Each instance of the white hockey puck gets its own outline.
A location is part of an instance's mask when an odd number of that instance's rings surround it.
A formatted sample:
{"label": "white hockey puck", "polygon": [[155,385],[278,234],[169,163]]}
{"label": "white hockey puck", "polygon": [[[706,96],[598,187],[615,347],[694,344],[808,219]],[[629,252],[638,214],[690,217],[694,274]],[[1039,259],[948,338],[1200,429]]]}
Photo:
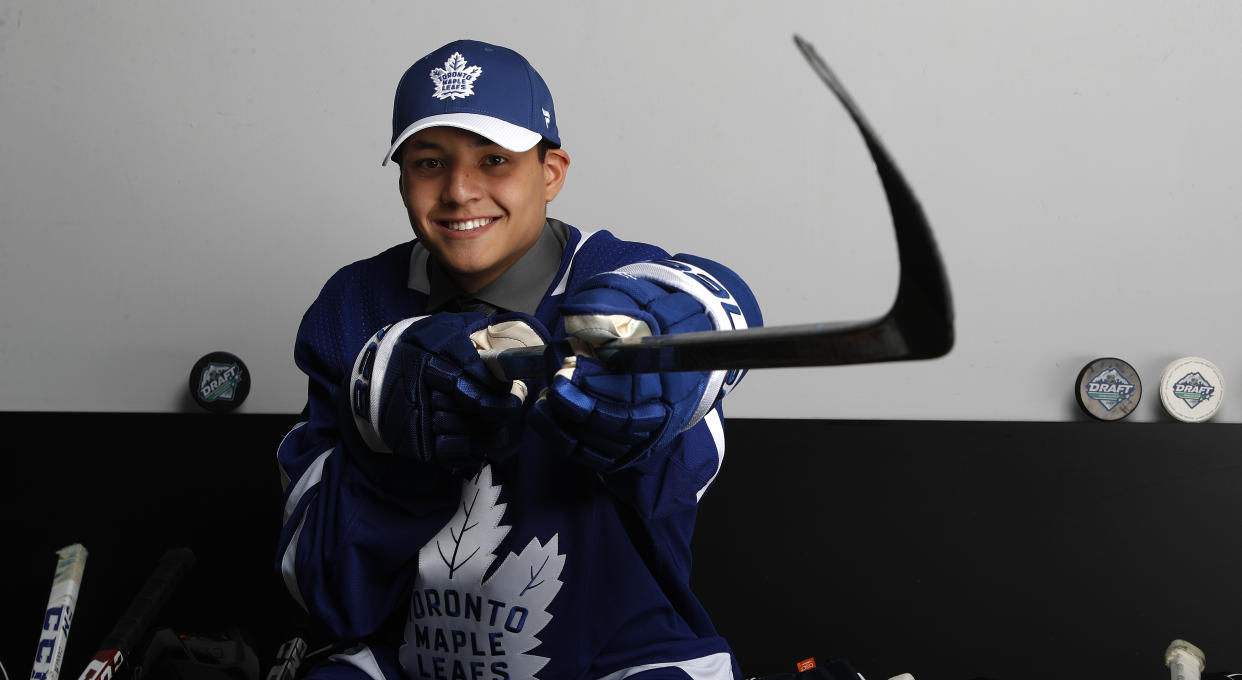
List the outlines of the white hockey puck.
{"label": "white hockey puck", "polygon": [[1118,358],[1107,357],[1096,359],[1083,366],[1075,381],[1077,402],[1084,412],[1097,420],[1112,421],[1123,419],[1136,408],[1141,400],[1142,386],[1137,371],[1128,363]]}
{"label": "white hockey puck", "polygon": [[1202,357],[1184,357],[1171,362],[1162,372],[1160,382],[1160,395],[1163,406],[1172,417],[1183,422],[1198,423],[1209,419],[1217,412],[1225,397],[1225,385],[1223,375],[1215,365]]}

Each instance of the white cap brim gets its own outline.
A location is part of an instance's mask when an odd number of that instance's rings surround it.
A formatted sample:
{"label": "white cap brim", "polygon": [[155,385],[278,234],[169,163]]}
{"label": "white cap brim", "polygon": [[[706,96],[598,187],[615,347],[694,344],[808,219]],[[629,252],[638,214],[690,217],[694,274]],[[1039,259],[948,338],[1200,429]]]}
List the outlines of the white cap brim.
{"label": "white cap brim", "polygon": [[461,128],[478,134],[513,152],[524,152],[534,147],[543,136],[539,133],[486,115],[467,113],[452,113],[430,116],[416,121],[406,128],[395,140],[388,151],[381,165],[387,165],[395,152],[410,136],[426,128],[444,126]]}

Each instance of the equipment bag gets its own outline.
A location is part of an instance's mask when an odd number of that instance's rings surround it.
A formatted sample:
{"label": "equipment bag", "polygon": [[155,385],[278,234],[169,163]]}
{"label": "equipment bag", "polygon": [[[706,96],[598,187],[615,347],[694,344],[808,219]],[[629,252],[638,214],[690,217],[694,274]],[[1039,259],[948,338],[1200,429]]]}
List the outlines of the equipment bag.
{"label": "equipment bag", "polygon": [[202,635],[177,632],[170,628],[160,629],[154,632],[139,665],[134,667],[134,680],[258,680],[259,662],[256,654],[237,627],[230,627],[226,632]]}

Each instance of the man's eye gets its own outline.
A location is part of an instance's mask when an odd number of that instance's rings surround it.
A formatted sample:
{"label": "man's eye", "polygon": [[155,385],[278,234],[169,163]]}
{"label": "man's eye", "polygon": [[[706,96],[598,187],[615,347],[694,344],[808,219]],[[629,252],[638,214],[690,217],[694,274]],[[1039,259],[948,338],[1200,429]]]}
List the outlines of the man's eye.
{"label": "man's eye", "polygon": [[507,162],[507,158],[500,155],[493,154],[485,157],[484,160],[484,164],[494,166],[503,164]]}
{"label": "man's eye", "polygon": [[441,162],[437,159],[431,158],[423,158],[421,159],[416,159],[413,164],[416,169],[424,170],[431,169],[437,169],[443,167]]}

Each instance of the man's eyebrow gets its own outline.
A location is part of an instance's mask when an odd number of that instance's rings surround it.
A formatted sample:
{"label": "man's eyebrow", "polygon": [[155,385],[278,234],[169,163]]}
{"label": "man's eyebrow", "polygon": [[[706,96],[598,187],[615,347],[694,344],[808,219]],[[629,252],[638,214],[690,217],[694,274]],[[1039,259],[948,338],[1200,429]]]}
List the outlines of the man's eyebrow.
{"label": "man's eyebrow", "polygon": [[438,150],[443,150],[442,145],[427,141],[410,139],[409,142],[411,148],[423,150],[427,149]]}

